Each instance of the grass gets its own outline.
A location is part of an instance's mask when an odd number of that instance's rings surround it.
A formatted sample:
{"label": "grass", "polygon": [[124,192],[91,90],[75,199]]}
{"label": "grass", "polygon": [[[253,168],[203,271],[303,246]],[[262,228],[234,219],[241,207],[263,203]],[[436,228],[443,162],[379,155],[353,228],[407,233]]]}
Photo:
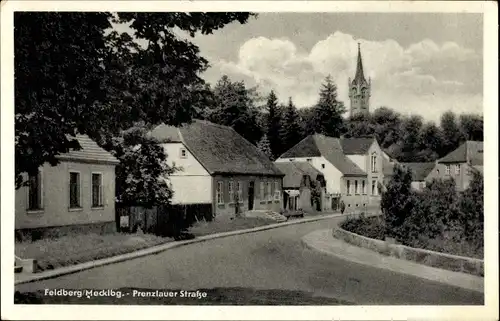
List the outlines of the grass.
{"label": "grass", "polygon": [[202,221],[197,223],[189,229],[189,233],[193,234],[197,237],[212,234],[246,229],[258,227],[273,224],[277,222],[268,219],[258,218],[242,218],[235,218],[231,220],[217,220],[210,222],[206,222]]}
{"label": "grass", "polygon": [[249,288],[226,288],[200,289],[199,293],[206,293],[206,297],[200,298],[195,298],[181,297],[181,290],[170,290],[162,289],[159,291],[177,292],[177,297],[141,297],[134,294],[133,290],[150,292],[157,290],[147,289],[138,289],[126,288],[116,289],[115,292],[120,292],[121,297],[116,296],[105,296],[97,297],[95,296],[88,298],[84,295],[84,291],[79,299],[77,295],[69,296],[46,296],[43,291],[24,293],[16,292],[14,298],[15,304],[91,304],[96,305],[100,304],[119,305],[352,305],[353,303],[333,298],[315,296],[310,292],[285,290],[278,289],[260,290]]}
{"label": "grass", "polygon": [[[175,239],[146,234],[128,234],[120,233],[98,234],[86,234],[66,236],[55,238],[48,238],[31,242],[24,242],[16,243],[15,248],[15,254],[20,257],[34,259],[37,261],[37,270],[42,271],[56,269],[62,267],[88,262],[127,253],[173,241]],[[263,226],[275,223],[275,221],[258,218],[235,218],[232,220],[225,220],[209,222],[199,222],[189,229],[187,234],[197,237],[212,234],[239,230]]]}
{"label": "grass", "polygon": [[134,234],[111,233],[109,234],[88,234],[65,236],[57,238],[50,238],[39,240],[32,242],[23,242],[15,244],[15,251],[16,255],[22,258],[29,258],[37,260],[38,268],[41,271],[87,262],[126,253],[172,241],[170,238],[165,238],[147,234],[140,235]]}

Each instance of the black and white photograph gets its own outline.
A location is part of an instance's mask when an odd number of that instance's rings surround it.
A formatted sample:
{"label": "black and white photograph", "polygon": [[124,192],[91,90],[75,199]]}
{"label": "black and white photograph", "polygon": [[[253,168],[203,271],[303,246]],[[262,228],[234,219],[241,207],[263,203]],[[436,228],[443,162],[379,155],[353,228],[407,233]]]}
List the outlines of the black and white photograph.
{"label": "black and white photograph", "polygon": [[[383,309],[385,318],[419,318],[498,319],[498,117],[498,26],[496,2],[446,3],[438,4],[394,2],[398,9],[387,2],[358,3],[261,1],[235,4],[205,1],[115,2],[39,2],[7,1],[2,6],[2,303],[6,294],[9,310],[2,308],[2,319],[111,318],[216,319],[380,319],[381,312],[350,314],[337,308],[358,307]],[[119,311],[98,315],[95,311],[119,306]],[[426,313],[422,306],[445,309]],[[291,308],[282,314],[272,311],[279,307]]]}

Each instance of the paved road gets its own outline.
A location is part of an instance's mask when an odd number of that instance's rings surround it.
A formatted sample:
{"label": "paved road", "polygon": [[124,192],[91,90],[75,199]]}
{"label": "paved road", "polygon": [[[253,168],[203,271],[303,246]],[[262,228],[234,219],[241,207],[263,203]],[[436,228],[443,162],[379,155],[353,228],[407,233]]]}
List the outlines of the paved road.
{"label": "paved road", "polygon": [[338,219],[325,220],[208,241],[174,249],[155,255],[115,264],[39,282],[19,285],[16,290],[27,292],[49,288],[111,288],[132,287],[158,289],[179,289],[194,290],[202,288],[238,288],[297,290],[312,292],[316,295],[331,297],[359,304],[420,304],[483,304],[483,294],[428,281],[418,278],[354,263],[321,254],[305,248],[300,241],[301,237],[314,230],[328,228],[338,223]]}

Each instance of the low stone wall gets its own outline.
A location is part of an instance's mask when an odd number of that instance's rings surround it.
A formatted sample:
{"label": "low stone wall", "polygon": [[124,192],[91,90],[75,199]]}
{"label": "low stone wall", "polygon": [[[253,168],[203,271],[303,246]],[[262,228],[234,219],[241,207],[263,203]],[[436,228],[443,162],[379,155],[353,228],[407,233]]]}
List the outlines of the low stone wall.
{"label": "low stone wall", "polygon": [[333,237],[344,241],[353,245],[375,251],[388,256],[411,261],[428,266],[444,269],[451,271],[466,273],[483,277],[484,275],[484,261],[479,259],[472,258],[454,255],[406,246],[398,244],[392,244],[385,241],[369,238],[345,230],[339,227],[333,228]]}

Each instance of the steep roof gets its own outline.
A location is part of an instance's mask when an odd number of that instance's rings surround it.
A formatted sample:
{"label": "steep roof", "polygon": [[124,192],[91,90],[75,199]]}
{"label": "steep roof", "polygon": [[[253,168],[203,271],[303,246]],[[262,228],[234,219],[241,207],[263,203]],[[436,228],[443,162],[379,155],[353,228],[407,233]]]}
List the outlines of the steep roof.
{"label": "steep roof", "polygon": [[352,80],[352,85],[358,85],[365,84],[367,83],[365,77],[364,78],[364,73],[361,54],[360,48],[360,44],[358,42],[358,50],[357,65],[356,72],[353,82]]}
{"label": "steep roof", "polygon": [[465,163],[469,162],[474,165],[483,165],[483,142],[477,141],[467,141],[456,149],[445,156],[438,161],[441,163]]}
{"label": "steep roof", "polygon": [[433,162],[414,162],[410,163],[401,163],[401,165],[406,167],[410,169],[412,173],[412,180],[415,181],[424,181],[429,174],[433,169],[435,167],[435,163]]}
{"label": "steep roof", "polygon": [[307,162],[276,162],[275,165],[285,176],[283,179],[283,188],[299,188],[301,184],[304,175],[309,175],[313,181],[320,175],[323,176],[323,174],[309,163]]}
{"label": "steep roof", "polygon": [[67,153],[61,154],[56,157],[60,160],[71,161],[75,161],[95,163],[102,163],[111,164],[115,165],[119,163],[118,159],[116,158],[110,153],[102,148],[95,142],[86,135],[76,135],[75,139],[76,138],[81,146],[81,150],[72,150]]}
{"label": "steep roof", "polygon": [[366,137],[362,138],[342,138],[341,140],[342,148],[344,152],[344,154],[349,155],[364,155],[366,154],[373,143],[375,139],[372,137]]}
{"label": "steep roof", "polygon": [[230,127],[214,124],[207,121],[195,120],[191,123],[176,128],[171,126],[163,125],[158,126],[151,131],[150,135],[159,140],[160,143],[177,142],[182,142],[186,147],[206,169],[211,174],[245,174],[279,176],[284,176],[269,159],[266,155],[261,152],[252,144]]}
{"label": "steep roof", "polygon": [[322,156],[338,169],[342,173],[345,175],[349,175],[362,176],[367,174],[344,154],[340,141],[340,139],[326,136],[319,134],[310,135],[298,143],[279,157],[282,158],[314,157]]}

